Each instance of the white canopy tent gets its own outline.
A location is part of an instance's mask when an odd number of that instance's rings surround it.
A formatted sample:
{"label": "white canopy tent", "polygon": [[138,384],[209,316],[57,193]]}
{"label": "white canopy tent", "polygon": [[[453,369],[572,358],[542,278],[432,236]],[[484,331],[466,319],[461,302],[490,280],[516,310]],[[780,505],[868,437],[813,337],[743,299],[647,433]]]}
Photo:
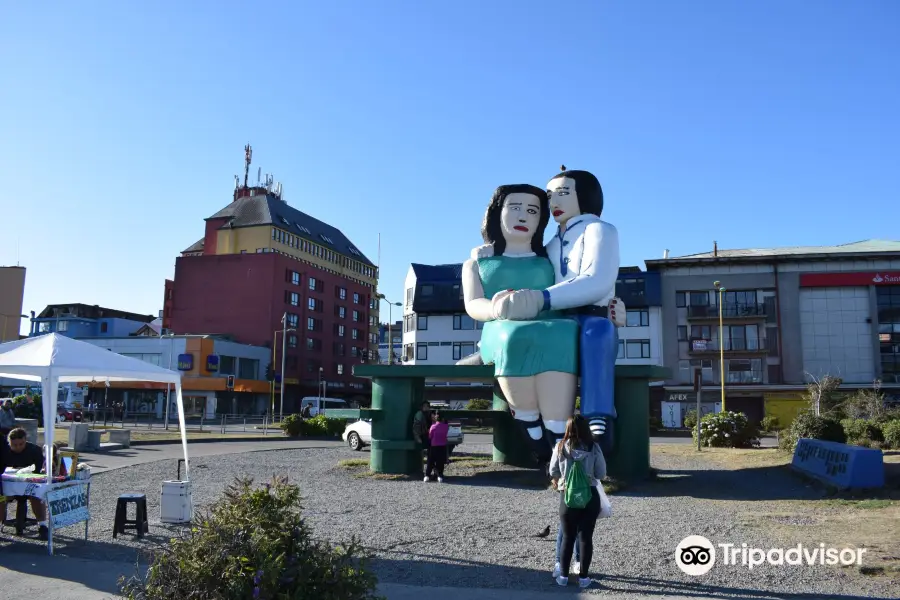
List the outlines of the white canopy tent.
{"label": "white canopy tent", "polygon": [[46,454],[48,483],[52,476],[51,462],[57,412],[57,391],[60,383],[99,381],[142,381],[174,384],[177,396],[177,407],[185,464],[185,479],[189,480],[188,454],[180,374],[136,359],[126,357],[97,346],[53,333],[0,345],[0,376],[41,383],[43,416],[45,427],[44,442],[48,449]]}

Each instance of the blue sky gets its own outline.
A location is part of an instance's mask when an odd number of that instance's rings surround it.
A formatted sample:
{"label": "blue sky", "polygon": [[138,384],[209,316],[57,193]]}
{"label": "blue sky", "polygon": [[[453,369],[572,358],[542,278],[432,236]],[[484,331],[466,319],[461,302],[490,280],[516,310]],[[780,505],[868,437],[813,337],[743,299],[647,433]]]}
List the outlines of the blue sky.
{"label": "blue sky", "polygon": [[80,302],[156,314],[178,253],[203,235],[203,219],[228,204],[247,141],[254,147],[254,163],[283,183],[288,203],[340,228],[374,260],[381,231],[381,290],[398,300],[409,263],[461,262],[479,241],[479,223],[494,186],[523,181],[543,186],[561,163],[597,173],[606,193],[605,219],[619,228],[623,266],[660,256],[666,247],[675,255],[725,248],[841,243],[870,238],[897,239],[900,153],[900,2],[883,1],[529,1],[517,0],[273,2],[248,3],[207,0],[184,3],[97,2],[59,3],[51,10],[10,2],[0,9],[0,178],[0,265],[20,263],[28,268],[25,310],[40,310],[49,303]]}

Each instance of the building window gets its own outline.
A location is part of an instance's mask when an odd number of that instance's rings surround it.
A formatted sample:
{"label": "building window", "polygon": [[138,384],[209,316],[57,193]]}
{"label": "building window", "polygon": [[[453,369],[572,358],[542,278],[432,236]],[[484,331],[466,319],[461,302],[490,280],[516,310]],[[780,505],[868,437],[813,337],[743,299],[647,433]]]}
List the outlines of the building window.
{"label": "building window", "polygon": [[686,297],[684,292],[676,292],[676,307],[680,308],[686,306]]}
{"label": "building window", "polygon": [[619,340],[618,342],[617,353],[617,360],[620,359],[625,358],[625,349],[624,340]]}
{"label": "building window", "polygon": [[434,288],[433,285],[427,284],[421,286],[421,293],[423,297],[428,297],[432,296],[434,292]]}
{"label": "building window", "polygon": [[64,332],[68,331],[68,321],[63,320],[58,322],[57,332]]}
{"label": "building window", "polygon": [[677,328],[677,337],[678,341],[687,341],[687,327],[679,325]]}
{"label": "building window", "polygon": [[356,304],[362,304],[361,297],[359,293],[354,293],[353,296],[353,303]]}
{"label": "building window", "polygon": [[650,340],[626,340],[625,354],[627,359],[650,358]]}
{"label": "building window", "polygon": [[726,364],[727,373],[726,378],[726,383],[739,383],[744,384],[763,383],[762,363],[761,359],[729,359]]}
{"label": "building window", "polygon": [[286,291],[285,296],[286,303],[294,306],[298,306],[300,297],[298,293]]}
{"label": "building window", "polygon": [[760,343],[758,325],[736,325],[726,326],[723,331],[723,341],[725,350],[741,351],[755,351],[760,349],[763,344]]}
{"label": "building window", "polygon": [[346,300],[347,296],[347,291],[344,287],[336,286],[336,296],[341,300]]}
{"label": "building window", "polygon": [[335,309],[335,316],[341,319],[347,318],[346,317],[346,308],[342,306],[336,306]]}
{"label": "building window", "polygon": [[335,324],[334,328],[334,332],[337,337],[344,337],[345,333],[345,325]]}
{"label": "building window", "polygon": [[370,310],[375,310],[377,305],[376,298],[371,298],[370,296],[369,302],[369,306]]}
{"label": "building window", "polygon": [[343,343],[337,342],[333,344],[334,356],[341,357],[345,356],[345,346]]}
{"label": "building window", "polygon": [[224,375],[236,375],[236,357],[220,355],[219,358],[219,374]]}
{"label": "building window", "polygon": [[649,314],[648,310],[626,310],[626,327],[632,327],[649,326]]}
{"label": "building window", "polygon": [[307,349],[313,351],[320,351],[321,349],[322,343],[320,339],[309,337],[307,337]]}
{"label": "building window", "polygon": [[308,286],[310,290],[315,291],[321,291],[322,284],[321,280],[319,280],[313,277],[309,277],[308,282]]}
{"label": "building window", "polygon": [[361,319],[360,312],[356,310],[352,311],[352,321],[355,322],[361,322]]}
{"label": "building window", "polygon": [[880,350],[881,380],[886,383],[900,383],[900,286],[893,285],[876,287],[876,296],[878,323],[878,337]]}
{"label": "building window", "polygon": [[416,361],[420,360],[423,361],[427,360],[428,351],[428,347],[427,343],[421,342],[416,344]]}
{"label": "building window", "polygon": [[239,363],[239,371],[238,378],[242,379],[253,380],[258,379],[259,369],[259,361],[254,359],[244,358],[240,358]]}
{"label": "building window", "polygon": [[369,343],[373,344],[377,344],[378,342],[378,338],[377,334],[373,333],[369,333]]}
{"label": "building window", "polygon": [[700,292],[689,292],[687,298],[690,306],[710,306],[710,295],[708,291],[702,291]]}
{"label": "building window", "polygon": [[475,329],[475,321],[470,317],[466,314],[453,314],[453,330],[470,330]]}
{"label": "building window", "polygon": [[406,291],[406,306],[411,306],[413,302],[413,298],[414,292],[413,288],[408,288]]}
{"label": "building window", "polygon": [[289,335],[287,340],[287,344],[289,348],[296,348],[297,346],[298,340],[296,335],[292,334],[290,335]]}
{"label": "building window", "polygon": [[300,275],[297,271],[289,270],[287,272],[287,281],[294,285],[300,285]]}
{"label": "building window", "polygon": [[464,298],[464,294],[460,284],[455,284],[451,287],[453,287],[453,293],[454,297],[459,297],[457,298],[462,299]]}
{"label": "building window", "polygon": [[368,321],[368,323],[370,327],[374,327],[376,323],[375,316],[370,314]]}
{"label": "building window", "polygon": [[360,339],[361,337],[361,331],[358,329],[353,328],[351,332],[351,339],[356,340]]}
{"label": "building window", "polygon": [[712,340],[711,336],[712,330],[709,325],[691,325],[690,330],[690,340]]}
{"label": "building window", "polygon": [[100,323],[100,333],[107,333],[108,331],[108,322],[105,322],[105,321]]}
{"label": "building window", "polygon": [[417,330],[424,331],[428,329],[428,315],[418,315],[416,325]]}
{"label": "building window", "polygon": [[299,315],[292,313],[287,313],[287,327],[297,328],[299,321]]}
{"label": "building window", "polygon": [[344,373],[344,365],[339,363],[337,364],[336,365],[336,374],[339,375],[343,375]]}
{"label": "building window", "polygon": [[308,331],[320,331],[321,327],[321,321],[312,317],[308,317],[307,322],[307,327]]}
{"label": "building window", "polygon": [[409,315],[404,316],[403,325],[404,323],[404,333],[409,332],[413,332],[417,330],[415,326],[416,322],[416,314],[414,313]]}
{"label": "building window", "polygon": [[403,347],[403,360],[408,361],[413,359],[414,348],[413,344],[405,344]]}
{"label": "building window", "polygon": [[453,355],[453,360],[460,360],[465,357],[475,353],[475,348],[474,342],[455,342],[452,347]]}

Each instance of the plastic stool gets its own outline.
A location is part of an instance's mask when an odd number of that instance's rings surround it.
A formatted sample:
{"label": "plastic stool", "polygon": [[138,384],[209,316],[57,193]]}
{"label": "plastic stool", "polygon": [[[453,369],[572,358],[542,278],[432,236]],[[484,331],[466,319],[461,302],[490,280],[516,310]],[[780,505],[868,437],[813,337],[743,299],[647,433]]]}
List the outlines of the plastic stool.
{"label": "plastic stool", "polygon": [[[120,495],[117,501],[113,534],[114,539],[118,533],[124,534],[126,528],[134,528],[138,537],[141,538],[144,534],[149,532],[149,526],[147,518],[147,510],[146,497],[144,494],[132,493]],[[127,520],[127,509],[129,503],[134,503],[136,508],[136,516],[135,520]]]}

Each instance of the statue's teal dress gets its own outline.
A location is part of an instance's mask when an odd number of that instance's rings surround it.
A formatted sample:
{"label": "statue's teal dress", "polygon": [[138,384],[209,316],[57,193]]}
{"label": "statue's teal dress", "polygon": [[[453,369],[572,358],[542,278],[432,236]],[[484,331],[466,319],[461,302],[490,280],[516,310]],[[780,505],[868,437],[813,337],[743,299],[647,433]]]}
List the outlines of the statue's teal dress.
{"label": "statue's teal dress", "polygon": [[[484,324],[481,340],[480,351],[483,363],[495,365],[495,377],[526,377],[548,372],[577,373],[577,355],[579,327],[577,321],[550,311],[544,311],[533,321],[495,320]],[[554,285],[554,270],[548,259],[539,256],[521,257],[497,256],[477,260],[478,269],[485,296],[488,300],[501,290],[542,290]]]}

